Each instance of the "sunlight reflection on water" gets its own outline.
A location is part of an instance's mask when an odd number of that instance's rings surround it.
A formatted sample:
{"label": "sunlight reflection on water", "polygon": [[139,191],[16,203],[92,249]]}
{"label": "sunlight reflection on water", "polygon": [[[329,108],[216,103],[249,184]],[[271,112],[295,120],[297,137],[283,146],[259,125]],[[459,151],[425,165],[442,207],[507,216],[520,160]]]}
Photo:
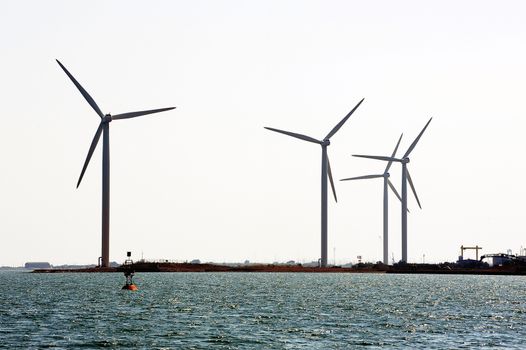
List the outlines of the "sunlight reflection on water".
{"label": "sunlight reflection on water", "polygon": [[0,348],[29,348],[33,347],[86,348],[108,347],[113,348],[266,349],[303,348],[307,349],[378,348],[478,348],[483,347],[524,348],[522,341],[526,335],[526,304],[524,300],[526,278],[518,276],[477,276],[346,274],[233,273],[142,273],[137,275],[138,292],[120,291],[124,280],[122,274],[33,274],[18,272],[0,272],[3,286],[0,290]]}

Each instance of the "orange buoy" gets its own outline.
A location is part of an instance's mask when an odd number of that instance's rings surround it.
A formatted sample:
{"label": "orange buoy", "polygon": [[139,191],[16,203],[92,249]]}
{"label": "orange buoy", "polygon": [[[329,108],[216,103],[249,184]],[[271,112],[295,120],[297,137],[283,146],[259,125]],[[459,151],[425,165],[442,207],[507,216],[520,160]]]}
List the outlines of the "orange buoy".
{"label": "orange buoy", "polygon": [[123,290],[137,291],[138,289],[136,285],[134,284],[127,284],[122,287]]}
{"label": "orange buoy", "polygon": [[134,275],[134,273],[132,270],[128,270],[124,272],[124,274],[126,279],[126,283],[125,284],[122,288],[122,290],[138,291],[136,290],[138,290],[137,286],[133,283],[132,279]]}

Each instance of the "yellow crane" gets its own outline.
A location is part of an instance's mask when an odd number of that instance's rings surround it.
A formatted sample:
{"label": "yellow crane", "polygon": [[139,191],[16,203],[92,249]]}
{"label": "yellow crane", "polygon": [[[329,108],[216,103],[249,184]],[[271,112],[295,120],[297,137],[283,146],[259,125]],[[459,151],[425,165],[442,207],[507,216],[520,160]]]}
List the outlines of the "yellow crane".
{"label": "yellow crane", "polygon": [[465,250],[475,250],[476,252],[476,260],[479,260],[479,255],[478,251],[482,249],[482,247],[480,247],[477,245],[474,247],[466,247],[462,245],[460,248],[461,250],[461,254],[460,254],[462,261],[464,257],[463,255]]}

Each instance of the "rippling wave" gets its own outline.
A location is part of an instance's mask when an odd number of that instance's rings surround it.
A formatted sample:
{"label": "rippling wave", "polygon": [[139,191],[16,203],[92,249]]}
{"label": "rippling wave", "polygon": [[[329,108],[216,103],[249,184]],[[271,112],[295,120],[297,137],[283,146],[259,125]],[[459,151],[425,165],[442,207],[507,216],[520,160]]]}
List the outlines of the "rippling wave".
{"label": "rippling wave", "polygon": [[196,349],[344,349],[366,348],[411,349],[505,348],[525,349],[526,323],[526,278],[521,276],[485,276],[433,275],[244,273],[143,273],[136,276],[137,292],[121,291],[124,280],[122,274],[34,274],[18,272],[0,272],[0,348],[29,348]]}

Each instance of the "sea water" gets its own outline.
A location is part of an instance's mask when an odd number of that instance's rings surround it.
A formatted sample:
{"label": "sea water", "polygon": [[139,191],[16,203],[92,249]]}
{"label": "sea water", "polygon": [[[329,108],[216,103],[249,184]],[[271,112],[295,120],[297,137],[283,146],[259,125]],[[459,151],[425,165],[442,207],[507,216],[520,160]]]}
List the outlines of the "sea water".
{"label": "sea water", "polygon": [[198,349],[354,349],[358,348],[417,349],[440,349],[479,348],[526,349],[526,276],[418,275],[362,274],[337,273],[138,273],[134,279],[140,291],[123,291],[124,277],[121,273],[89,273],[38,274],[19,272],[0,272],[0,348],[13,349],[24,348]]}

